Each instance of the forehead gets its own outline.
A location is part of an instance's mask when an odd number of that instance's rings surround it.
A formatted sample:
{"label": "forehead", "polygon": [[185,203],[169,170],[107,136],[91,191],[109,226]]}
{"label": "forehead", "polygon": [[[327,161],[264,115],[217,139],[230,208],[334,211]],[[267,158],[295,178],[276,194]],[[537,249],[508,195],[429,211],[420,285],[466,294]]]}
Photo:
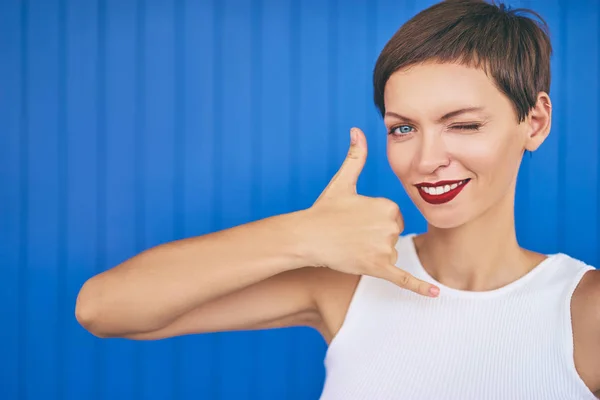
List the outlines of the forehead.
{"label": "forehead", "polygon": [[392,74],[386,84],[384,94],[385,107],[387,111],[412,112],[422,116],[425,112],[430,112],[436,115],[458,107],[482,107],[486,109],[499,111],[510,110],[510,102],[495,86],[493,82],[482,69],[474,68],[458,64],[443,63],[424,63],[397,71]]}

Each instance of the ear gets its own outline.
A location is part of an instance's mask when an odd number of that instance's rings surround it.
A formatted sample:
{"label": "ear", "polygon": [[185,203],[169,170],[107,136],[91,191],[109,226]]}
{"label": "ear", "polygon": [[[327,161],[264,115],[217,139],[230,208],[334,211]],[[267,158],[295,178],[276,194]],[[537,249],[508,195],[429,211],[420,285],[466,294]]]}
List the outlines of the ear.
{"label": "ear", "polygon": [[552,109],[551,101],[548,94],[544,92],[539,92],[536,103],[534,107],[530,112],[527,118],[527,131],[528,129],[525,145],[525,150],[534,151],[542,144],[549,134],[551,129]]}

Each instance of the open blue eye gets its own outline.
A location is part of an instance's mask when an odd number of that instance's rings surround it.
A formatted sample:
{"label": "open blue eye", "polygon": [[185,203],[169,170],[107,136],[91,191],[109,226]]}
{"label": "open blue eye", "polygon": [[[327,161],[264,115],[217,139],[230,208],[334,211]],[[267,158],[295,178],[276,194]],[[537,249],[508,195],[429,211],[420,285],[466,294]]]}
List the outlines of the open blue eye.
{"label": "open blue eye", "polygon": [[390,130],[390,134],[402,135],[410,133],[413,128],[411,126],[407,125],[400,125],[395,127],[394,127]]}

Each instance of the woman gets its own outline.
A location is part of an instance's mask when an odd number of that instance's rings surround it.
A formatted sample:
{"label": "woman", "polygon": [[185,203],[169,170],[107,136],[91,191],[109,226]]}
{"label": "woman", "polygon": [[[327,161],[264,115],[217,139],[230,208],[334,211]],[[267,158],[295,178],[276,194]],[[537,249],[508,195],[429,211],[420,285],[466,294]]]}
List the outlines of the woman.
{"label": "woman", "polygon": [[306,325],[317,329],[330,344],[325,362],[328,369],[322,399],[594,399],[600,383],[600,275],[591,267],[564,254],[543,255],[520,247],[515,235],[514,202],[517,173],[524,152],[537,150],[550,132],[552,108],[549,96],[551,44],[543,27],[516,12],[475,0],[452,0],[435,5],[412,18],[392,37],[380,55],[374,71],[375,100],[388,130],[388,159],[401,184],[429,224],[425,235],[402,235],[403,221],[397,205],[386,199],[357,195],[355,186],[367,156],[367,142],[360,129],[352,129],[350,149],[344,163],[312,207],[202,236],[165,244],[145,251],[86,282],[78,297],[76,315],[81,324],[96,336],[153,339],[196,333]]}

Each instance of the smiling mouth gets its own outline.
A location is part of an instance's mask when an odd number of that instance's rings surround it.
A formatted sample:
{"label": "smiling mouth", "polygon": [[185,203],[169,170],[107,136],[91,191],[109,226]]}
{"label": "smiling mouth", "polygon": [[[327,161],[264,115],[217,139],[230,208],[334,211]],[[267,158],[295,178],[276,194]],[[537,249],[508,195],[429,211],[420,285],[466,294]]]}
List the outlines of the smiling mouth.
{"label": "smiling mouth", "polygon": [[441,204],[449,202],[457,196],[464,188],[470,180],[470,178],[468,179],[453,181],[445,181],[437,182],[432,184],[428,183],[422,183],[416,185],[421,196],[425,201],[431,204]]}

